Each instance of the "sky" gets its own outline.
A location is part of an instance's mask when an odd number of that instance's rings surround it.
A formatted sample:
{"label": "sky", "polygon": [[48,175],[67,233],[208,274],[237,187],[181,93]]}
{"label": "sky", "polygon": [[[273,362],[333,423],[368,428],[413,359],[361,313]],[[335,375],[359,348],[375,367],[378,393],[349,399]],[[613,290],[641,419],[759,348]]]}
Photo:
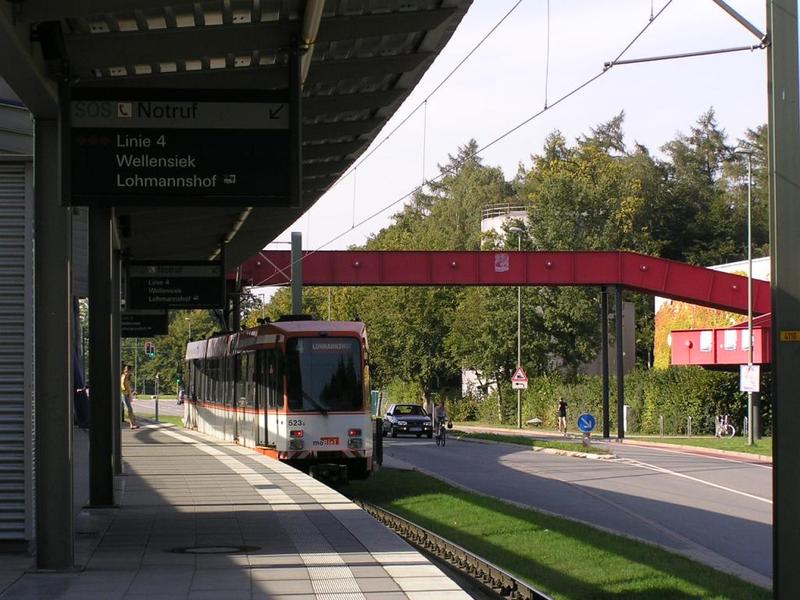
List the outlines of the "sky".
{"label": "sky", "polygon": [[[391,216],[403,207],[403,199],[426,179],[438,175],[437,165],[447,163],[448,156],[473,137],[482,147],[543,109],[575,88],[604,69],[603,64],[617,57],[658,11],[668,5],[622,58],[629,59],[755,45],[759,40],[711,0],[561,0],[524,0],[447,82],[401,127],[386,140],[389,133],[408,116],[515,4],[518,0],[475,0],[450,41],[367,151],[385,142],[354,171],[349,169],[315,205],[267,247],[286,250],[291,231],[301,231],[305,250],[335,250],[363,244],[368,237],[391,223]],[[687,133],[698,117],[712,106],[731,143],[767,120],[766,51],[759,50],[618,66],[480,154],[485,165],[501,167],[509,180],[521,164],[529,168],[532,154],[540,153],[547,134],[559,129],[570,142],[624,110],[626,143],[640,142],[653,152],[680,133]],[[765,31],[765,0],[727,0],[729,4],[760,30]],[[549,67],[547,38],[549,22]]]}

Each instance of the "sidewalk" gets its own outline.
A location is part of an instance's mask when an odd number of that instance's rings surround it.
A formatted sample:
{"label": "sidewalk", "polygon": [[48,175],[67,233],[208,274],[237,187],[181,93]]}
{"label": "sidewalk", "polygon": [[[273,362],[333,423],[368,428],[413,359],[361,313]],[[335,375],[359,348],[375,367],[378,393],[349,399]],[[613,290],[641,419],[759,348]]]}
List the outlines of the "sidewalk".
{"label": "sidewalk", "polygon": [[236,445],[164,425],[150,425],[136,431],[122,430],[126,473],[118,509],[85,509],[78,515],[76,556],[82,570],[71,573],[25,573],[0,596],[5,600],[31,599],[90,600],[244,599],[309,600],[462,600],[470,597],[416,550],[337,492],[294,469]]}

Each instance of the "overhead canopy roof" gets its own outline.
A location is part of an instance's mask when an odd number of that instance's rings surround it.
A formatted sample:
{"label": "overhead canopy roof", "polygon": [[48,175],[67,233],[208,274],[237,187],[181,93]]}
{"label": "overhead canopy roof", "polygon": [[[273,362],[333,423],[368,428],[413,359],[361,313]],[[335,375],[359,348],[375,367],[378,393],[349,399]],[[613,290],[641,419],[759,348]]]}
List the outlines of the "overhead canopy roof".
{"label": "overhead canopy roof", "polygon": [[288,87],[286,66],[290,36],[298,35],[307,49],[303,61],[303,205],[299,208],[194,207],[190,208],[119,207],[116,212],[123,246],[134,259],[207,259],[215,255],[222,240],[226,240],[226,264],[233,267],[262,248],[309,208],[368,146],[446,44],[472,0],[224,0],[167,4],[152,0],[15,0],[0,3],[0,74],[36,117],[53,118],[59,113],[55,79],[67,75],[74,87],[280,90]]}

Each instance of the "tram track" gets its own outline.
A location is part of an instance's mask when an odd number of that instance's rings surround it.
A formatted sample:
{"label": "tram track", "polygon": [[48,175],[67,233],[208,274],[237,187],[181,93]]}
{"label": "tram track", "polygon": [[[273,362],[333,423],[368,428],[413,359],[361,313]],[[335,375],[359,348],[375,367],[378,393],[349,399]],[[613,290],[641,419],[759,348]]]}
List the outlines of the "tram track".
{"label": "tram track", "polygon": [[501,598],[507,598],[513,600],[552,600],[550,596],[532,587],[520,579],[458,545],[396,514],[363,501],[355,501],[359,506],[383,524],[389,527],[413,546],[436,557],[481,587]]}

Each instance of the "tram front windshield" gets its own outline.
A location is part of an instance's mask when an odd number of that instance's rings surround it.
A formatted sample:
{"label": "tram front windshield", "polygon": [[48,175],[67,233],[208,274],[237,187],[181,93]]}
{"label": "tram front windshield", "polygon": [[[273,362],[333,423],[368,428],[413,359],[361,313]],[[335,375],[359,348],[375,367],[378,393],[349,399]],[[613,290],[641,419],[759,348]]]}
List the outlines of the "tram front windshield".
{"label": "tram front windshield", "polygon": [[287,377],[289,409],[297,411],[317,411],[321,412],[362,410],[363,406],[362,389],[362,377],[359,340],[350,338],[293,338],[287,341]]}

